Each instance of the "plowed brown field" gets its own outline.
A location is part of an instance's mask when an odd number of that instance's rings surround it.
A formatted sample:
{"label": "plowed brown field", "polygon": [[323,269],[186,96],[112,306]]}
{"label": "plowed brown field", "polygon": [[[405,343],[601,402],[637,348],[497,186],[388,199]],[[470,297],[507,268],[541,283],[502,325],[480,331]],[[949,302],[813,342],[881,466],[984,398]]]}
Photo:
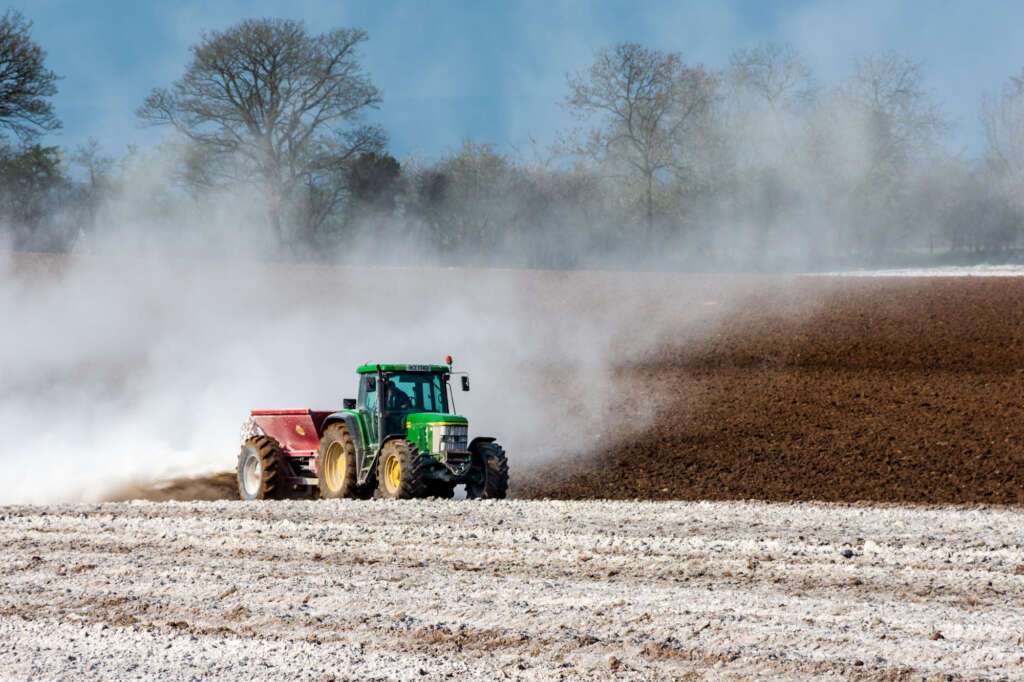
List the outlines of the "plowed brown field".
{"label": "plowed brown field", "polygon": [[1024,278],[804,279],[796,283],[767,287],[732,310],[708,336],[670,343],[655,359],[621,370],[622,407],[650,400],[657,413],[646,427],[612,440],[607,447],[534,473],[514,487],[518,497],[722,500],[735,499],[1020,504],[1024,498]]}

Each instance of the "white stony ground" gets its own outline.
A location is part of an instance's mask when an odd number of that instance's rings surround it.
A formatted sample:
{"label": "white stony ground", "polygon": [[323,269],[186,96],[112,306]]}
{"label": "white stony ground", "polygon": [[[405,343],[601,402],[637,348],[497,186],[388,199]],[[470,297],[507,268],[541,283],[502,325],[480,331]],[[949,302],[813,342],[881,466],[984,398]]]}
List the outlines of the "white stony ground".
{"label": "white stony ground", "polygon": [[0,677],[19,679],[233,679],[512,678],[537,679],[817,677],[884,679],[1024,677],[1024,509],[942,509],[759,503],[483,502],[408,501],[144,503],[0,508]]}
{"label": "white stony ground", "polygon": [[825,273],[812,273],[830,276],[897,277],[1015,277],[1024,276],[1024,265],[1018,264],[990,265],[981,264],[977,265],[954,266],[956,265],[909,268],[895,268],[879,270],[854,270]]}

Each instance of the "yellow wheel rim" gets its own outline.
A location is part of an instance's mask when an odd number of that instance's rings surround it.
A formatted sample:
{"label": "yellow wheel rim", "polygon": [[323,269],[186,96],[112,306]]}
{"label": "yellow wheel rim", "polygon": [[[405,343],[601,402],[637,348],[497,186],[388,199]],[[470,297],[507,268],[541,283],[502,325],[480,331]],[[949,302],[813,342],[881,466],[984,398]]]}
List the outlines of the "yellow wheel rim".
{"label": "yellow wheel rim", "polygon": [[399,490],[401,478],[401,466],[399,458],[392,454],[388,456],[385,465],[385,480],[389,493],[394,494]]}
{"label": "yellow wheel rim", "polygon": [[346,461],[342,444],[336,441],[329,446],[324,458],[324,480],[327,487],[331,492],[335,492],[341,489],[345,480],[346,470]]}

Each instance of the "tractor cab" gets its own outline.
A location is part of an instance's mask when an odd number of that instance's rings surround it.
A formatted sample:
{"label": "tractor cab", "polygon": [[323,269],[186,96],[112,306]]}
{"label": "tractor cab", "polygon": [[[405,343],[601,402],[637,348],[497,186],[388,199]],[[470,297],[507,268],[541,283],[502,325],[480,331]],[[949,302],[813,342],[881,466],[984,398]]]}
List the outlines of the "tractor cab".
{"label": "tractor cab", "polygon": [[450,414],[449,384],[450,368],[443,365],[365,365],[358,368],[360,376],[358,397],[355,402],[355,408],[365,421],[370,442],[381,442],[392,436],[406,436],[408,416],[425,414],[446,415]]}

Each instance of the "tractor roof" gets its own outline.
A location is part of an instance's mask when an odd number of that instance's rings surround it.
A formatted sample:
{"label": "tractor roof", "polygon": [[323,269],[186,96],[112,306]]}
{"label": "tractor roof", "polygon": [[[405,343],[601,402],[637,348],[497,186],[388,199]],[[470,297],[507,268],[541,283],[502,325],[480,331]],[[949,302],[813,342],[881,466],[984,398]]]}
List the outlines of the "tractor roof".
{"label": "tractor roof", "polygon": [[451,371],[447,365],[410,364],[403,363],[399,364],[368,364],[362,365],[357,368],[357,372],[361,374],[366,373],[373,373],[377,371],[379,366],[381,371],[390,372],[418,372],[441,373],[447,373]]}

